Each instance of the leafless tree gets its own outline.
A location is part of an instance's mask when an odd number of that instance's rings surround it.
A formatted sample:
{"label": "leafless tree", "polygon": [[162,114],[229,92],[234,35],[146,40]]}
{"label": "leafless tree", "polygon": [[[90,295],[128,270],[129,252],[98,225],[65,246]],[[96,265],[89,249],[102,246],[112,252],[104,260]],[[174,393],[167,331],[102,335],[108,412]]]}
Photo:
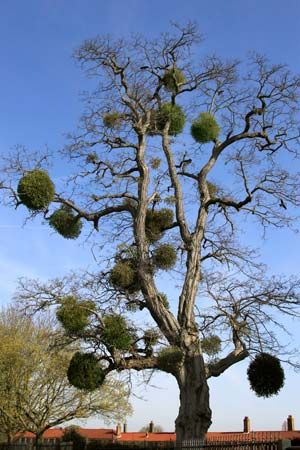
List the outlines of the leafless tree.
{"label": "leafless tree", "polygon": [[[47,222],[51,216],[51,208],[58,204],[69,208],[92,232],[92,243],[99,236],[99,247],[94,247],[102,272],[72,274],[45,284],[33,280],[21,281],[18,297],[27,307],[36,310],[60,303],[62,298],[70,294],[97,302],[97,313],[93,311],[90,325],[80,337],[94,349],[107,371],[158,369],[172,373],[177,381],[180,393],[180,408],[176,423],[177,440],[181,441],[196,438],[202,439],[211,423],[208,379],[220,375],[231,366],[263,350],[284,355],[284,348],[276,336],[275,327],[284,328],[283,316],[299,316],[299,279],[268,277],[255,250],[241,245],[241,232],[246,221],[261,226],[264,233],[268,228],[295,227],[299,203],[299,176],[293,163],[299,157],[299,97],[300,77],[292,75],[284,65],[271,65],[266,58],[253,54],[244,66],[236,61],[223,61],[215,56],[201,58],[196,51],[201,40],[194,23],[183,27],[175,26],[173,34],[164,34],[156,41],[136,36],[129,40],[113,40],[107,36],[85,41],[75,54],[76,61],[96,83],[94,91],[85,95],[85,108],[77,132],[70,134],[68,144],[62,151],[73,174],[64,187],[57,188],[51,206],[41,212]],[[169,307],[157,285],[161,272],[153,268],[158,242],[149,238],[147,217],[168,207],[174,212],[174,218],[159,230],[162,241],[175,245],[178,263],[168,273],[177,290],[177,296]],[[158,337],[155,345],[149,345],[149,331],[140,323],[138,314],[132,315],[131,328],[135,330],[135,341],[123,353],[103,343],[104,316],[116,310],[126,318],[134,308],[148,312]],[[220,126],[220,133],[208,143],[194,143],[186,130],[182,134],[171,132],[172,118],[168,116],[163,125],[156,120],[165,103],[182,107],[190,124],[202,112],[210,113]],[[4,163],[2,187],[8,203],[20,205],[16,181],[30,170],[46,167],[49,155],[31,155],[19,149]],[[128,262],[129,254],[134,255],[139,291],[131,292],[111,282],[112,266],[119,261]],[[205,355],[203,343],[210,335],[217,335],[223,343],[219,358]],[[160,365],[162,348],[167,345],[182,355],[172,367]],[[166,86],[166,74],[173,74],[172,86]],[[184,74],[179,83],[176,70]]]}

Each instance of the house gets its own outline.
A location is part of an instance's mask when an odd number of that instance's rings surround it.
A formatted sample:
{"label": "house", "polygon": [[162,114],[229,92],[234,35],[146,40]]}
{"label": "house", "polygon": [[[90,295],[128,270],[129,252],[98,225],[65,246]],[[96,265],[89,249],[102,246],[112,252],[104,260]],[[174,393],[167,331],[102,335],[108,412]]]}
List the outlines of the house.
{"label": "house", "polygon": [[[144,444],[148,442],[151,443],[166,443],[175,442],[176,438],[175,432],[154,432],[154,423],[150,422],[148,432],[128,432],[126,423],[122,428],[119,423],[115,429],[102,429],[78,428],[78,432],[89,441],[100,441],[107,443],[135,443],[139,442]],[[206,441],[208,442],[260,442],[286,440],[294,441],[298,446],[300,442],[300,430],[295,430],[294,419],[290,414],[286,420],[287,425],[286,430],[278,431],[251,431],[250,421],[249,417],[245,417],[243,423],[243,431],[233,432],[207,432]],[[43,435],[43,442],[49,444],[58,442],[62,439],[64,432],[64,428],[53,428],[46,431]],[[32,443],[35,438],[34,434],[30,432],[24,432],[17,435],[15,441],[19,443]]]}

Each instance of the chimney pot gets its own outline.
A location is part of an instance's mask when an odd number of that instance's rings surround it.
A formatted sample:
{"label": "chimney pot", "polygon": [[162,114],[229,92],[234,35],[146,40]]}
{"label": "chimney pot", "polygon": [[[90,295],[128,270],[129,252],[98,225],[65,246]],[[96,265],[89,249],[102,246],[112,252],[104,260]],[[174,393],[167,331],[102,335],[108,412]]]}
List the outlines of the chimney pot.
{"label": "chimney pot", "polygon": [[248,416],[245,416],[243,422],[243,432],[245,433],[249,433],[250,431],[250,420]]}
{"label": "chimney pot", "polygon": [[149,432],[152,433],[154,432],[154,424],[152,420],[149,425]]}
{"label": "chimney pot", "polygon": [[294,423],[294,419],[292,415],[289,415],[287,419],[287,431],[294,431],[295,428]]}
{"label": "chimney pot", "polygon": [[121,425],[119,422],[116,427],[116,432],[117,436],[120,436],[122,431]]}
{"label": "chimney pot", "polygon": [[126,433],[127,433],[127,423],[124,423],[123,426],[123,432]]}

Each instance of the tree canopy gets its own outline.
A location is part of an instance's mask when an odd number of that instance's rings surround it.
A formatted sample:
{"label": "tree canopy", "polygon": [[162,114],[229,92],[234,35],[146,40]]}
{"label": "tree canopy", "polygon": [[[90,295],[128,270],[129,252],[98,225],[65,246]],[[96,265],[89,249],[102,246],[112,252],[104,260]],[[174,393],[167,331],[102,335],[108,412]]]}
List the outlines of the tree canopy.
{"label": "tree canopy", "polygon": [[6,433],[8,440],[12,439],[17,432],[32,431],[39,439],[45,430],[72,419],[82,419],[94,414],[106,419],[113,419],[118,420],[130,413],[131,409],[128,403],[128,393],[125,386],[120,382],[110,379],[105,384],[101,384],[101,389],[94,392],[78,390],[69,383],[67,376],[68,365],[75,351],[70,348],[56,348],[55,343],[58,337],[53,328],[43,322],[34,322],[13,308],[1,311],[0,318],[0,421],[1,429]]}
{"label": "tree canopy", "polygon": [[[49,155],[17,151],[2,168],[2,187],[7,203],[28,209],[29,218],[39,216],[63,237],[75,239],[82,233],[91,233],[90,240],[99,239],[98,256],[99,268],[95,273],[73,274],[45,283],[32,280],[20,282],[19,300],[34,311],[53,305],[57,306],[57,317],[69,337],[84,342],[87,356],[77,354],[75,375],[85,370],[91,374],[90,386],[100,385],[100,377],[114,371],[157,369],[170,373],[176,378],[180,393],[180,411],[175,426],[178,441],[203,437],[211,423],[208,378],[219,376],[231,366],[248,357],[257,362],[249,373],[252,381],[257,378],[252,372],[271,362],[260,354],[275,354],[279,377],[277,385],[257,389],[254,381],[251,386],[259,395],[276,393],[283,382],[279,357],[284,352],[280,338],[285,316],[299,316],[299,281],[297,277],[270,276],[243,231],[250,223],[265,232],[270,228],[295,227],[300,202],[299,177],[293,161],[299,157],[299,76],[294,76],[283,64],[272,64],[264,57],[254,53],[244,65],[236,61],[223,61],[215,56],[201,57],[193,52],[201,42],[195,24],[176,26],[173,33],[164,33],[156,41],[137,36],[127,40],[99,37],[85,41],[73,55],[90,79],[96,80],[94,90],[86,94],[84,111],[77,130],[69,135],[69,141],[61,153],[69,162],[68,171],[72,173],[65,186],[57,185],[53,194],[52,174],[46,171]],[[168,282],[174,287],[170,300],[160,288]],[[153,325],[145,327],[145,313]],[[83,380],[70,377],[81,388]]]}

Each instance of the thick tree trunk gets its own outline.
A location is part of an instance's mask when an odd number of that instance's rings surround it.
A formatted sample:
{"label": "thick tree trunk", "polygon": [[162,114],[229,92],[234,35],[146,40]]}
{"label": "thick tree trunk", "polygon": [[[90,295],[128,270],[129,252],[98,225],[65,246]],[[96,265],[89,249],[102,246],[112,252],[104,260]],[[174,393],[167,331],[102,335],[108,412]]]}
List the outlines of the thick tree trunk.
{"label": "thick tree trunk", "polygon": [[203,441],[207,431],[211,424],[211,410],[209,406],[209,388],[206,380],[204,364],[202,356],[198,355],[186,356],[184,363],[176,375],[177,380],[180,392],[180,407],[178,416],[176,420],[176,439],[178,443],[187,443],[192,440]]}

